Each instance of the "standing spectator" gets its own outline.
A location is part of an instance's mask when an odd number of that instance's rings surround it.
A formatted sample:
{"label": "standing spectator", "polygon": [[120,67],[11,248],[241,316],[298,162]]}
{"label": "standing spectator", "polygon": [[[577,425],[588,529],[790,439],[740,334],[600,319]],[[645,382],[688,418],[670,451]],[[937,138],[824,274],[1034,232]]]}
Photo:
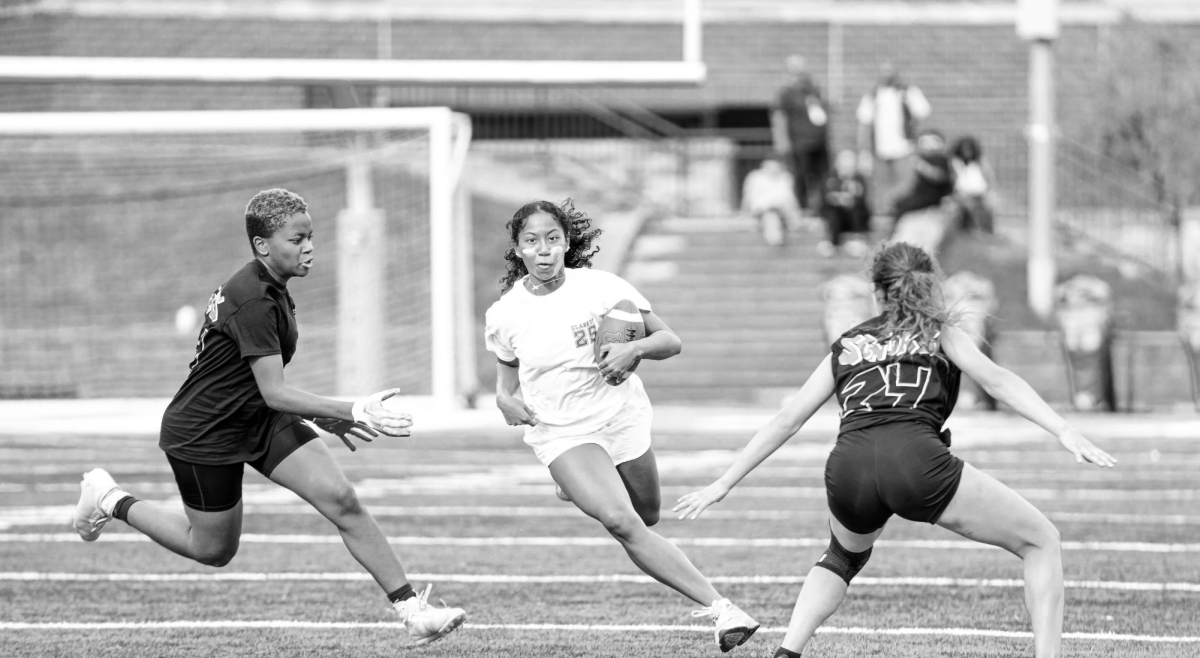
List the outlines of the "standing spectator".
{"label": "standing spectator", "polygon": [[954,189],[953,196],[959,207],[959,224],[963,230],[970,231],[977,230],[987,234],[993,234],[993,184],[994,176],[990,165],[983,157],[982,150],[976,138],[969,136],[964,136],[955,142],[951,150],[951,163],[954,173]]}
{"label": "standing spectator", "polygon": [[866,180],[859,170],[857,154],[852,150],[846,149],[838,153],[833,173],[826,181],[822,212],[827,225],[827,239],[818,244],[818,251],[824,256],[832,256],[843,244],[849,256],[859,256],[865,251],[865,245],[857,240],[845,240],[845,238],[868,232],[870,215],[866,194]]}
{"label": "standing spectator", "polygon": [[799,212],[793,194],[793,178],[778,157],[769,157],[764,159],[760,166],[748,174],[743,182],[742,209],[744,214],[754,218],[758,223],[765,242],[773,247],[785,244],[789,227],[797,223]]}
{"label": "standing spectator", "polygon": [[899,186],[908,180],[914,146],[914,140],[919,124],[931,114],[931,107],[921,91],[916,86],[905,83],[890,62],[881,66],[881,76],[877,85],[863,96],[856,113],[860,125],[858,138],[860,150],[870,154],[873,159],[872,175],[873,181],[872,196],[880,210],[890,208]]}
{"label": "standing spectator", "polygon": [[805,59],[798,55],[791,55],[785,61],[790,80],[780,91],[777,107],[773,110],[771,118],[775,150],[788,158],[794,178],[794,193],[802,213],[808,214],[810,209],[817,211],[812,198],[821,199],[821,185],[829,165],[828,138],[828,112],[819,90],[806,70]]}

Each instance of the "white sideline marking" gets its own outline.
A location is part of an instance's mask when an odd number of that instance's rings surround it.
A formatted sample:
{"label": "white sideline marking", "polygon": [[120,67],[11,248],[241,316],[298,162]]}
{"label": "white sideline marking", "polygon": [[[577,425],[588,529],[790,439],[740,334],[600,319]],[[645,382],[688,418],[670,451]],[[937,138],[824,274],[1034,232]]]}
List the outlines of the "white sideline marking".
{"label": "white sideline marking", "polygon": [[[356,572],[283,572],[163,573],[74,573],[52,572],[0,572],[0,581],[37,582],[256,582],[279,581],[352,582],[373,580],[369,574]],[[658,582],[648,576],[631,574],[589,575],[552,575],[546,576],[490,574],[430,574],[414,573],[408,575],[412,581],[505,584],[581,584],[616,583],[653,584]],[[859,577],[854,580],[854,586],[903,586],[936,587],[1023,588],[1025,583],[1020,579],[986,579],[931,577]],[[1200,584],[1183,582],[1167,583],[1111,581],[1067,581],[1063,584],[1070,589],[1200,593]],[[708,578],[713,584],[803,584],[805,576],[717,576]]]}
{"label": "white sideline marking", "polygon": [[[499,547],[504,546],[610,546],[616,541],[607,537],[434,537],[395,536],[388,539],[393,545],[424,546]],[[680,546],[719,547],[783,548],[828,547],[828,538],[719,538],[667,538],[671,542]],[[1104,542],[1064,541],[1061,546],[1065,550],[1116,552],[1172,553],[1200,553],[1200,543]],[[882,539],[875,542],[876,546],[898,548],[971,550],[996,549],[992,546],[976,542],[955,540],[892,540]],[[283,534],[245,534],[240,537],[242,543],[280,544],[342,544],[342,538],[333,535]],[[82,541],[75,533],[2,533],[0,542],[43,543],[73,543]],[[150,542],[146,536],[132,532],[120,532],[102,535],[98,541],[111,542]]]}
{"label": "white sideline marking", "polygon": [[[243,621],[219,620],[215,621],[110,622],[87,623],[71,622],[0,622],[0,630],[159,630],[182,629],[223,630],[234,629],[303,629],[328,630],[403,629],[398,622],[312,622],[288,620],[275,620]],[[477,630],[502,630],[506,631],[537,630],[584,632],[685,632],[712,633],[712,625],[595,625],[573,624],[479,624],[467,623],[463,628]],[[962,628],[893,628],[825,627],[818,629],[817,634],[854,635],[986,637],[1020,639],[1032,638],[1031,632]],[[1200,643],[1200,637],[1139,635],[1105,633],[1065,632],[1063,639],[1169,643]],[[786,632],[786,627],[766,627],[759,629],[758,633],[781,634]]]}

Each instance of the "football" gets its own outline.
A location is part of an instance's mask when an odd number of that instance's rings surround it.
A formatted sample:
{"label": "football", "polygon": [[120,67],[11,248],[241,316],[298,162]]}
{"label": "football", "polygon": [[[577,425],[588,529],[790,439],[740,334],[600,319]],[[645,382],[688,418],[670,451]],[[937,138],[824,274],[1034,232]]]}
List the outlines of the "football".
{"label": "football", "polygon": [[[601,349],[605,343],[624,343],[644,338],[646,334],[644,322],[640,311],[634,303],[628,300],[621,300],[615,304],[601,320],[598,329],[597,338],[594,344],[594,351],[597,364],[602,360]],[[621,384],[624,380],[605,379],[607,383],[615,386]],[[635,362],[628,372],[633,373],[640,361]]]}

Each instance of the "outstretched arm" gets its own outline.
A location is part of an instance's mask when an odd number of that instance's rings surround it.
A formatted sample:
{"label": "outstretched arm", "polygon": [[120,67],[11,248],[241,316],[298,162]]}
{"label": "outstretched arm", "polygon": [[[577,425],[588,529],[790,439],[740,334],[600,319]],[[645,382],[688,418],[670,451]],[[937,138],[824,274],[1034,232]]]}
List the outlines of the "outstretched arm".
{"label": "outstretched arm", "polygon": [[756,433],[724,475],[703,490],[687,494],[680,498],[673,511],[678,513],[680,518],[696,519],[709,506],[723,499],[725,495],[749,473],[794,435],[833,393],[834,383],[831,366],[832,355],[828,355],[812,374],[791,402]]}
{"label": "outstretched arm", "polygon": [[1063,446],[1075,456],[1078,462],[1087,461],[1102,467],[1111,467],[1117,462],[1112,456],[1092,444],[1052,409],[1025,380],[1009,370],[998,365],[980,351],[968,335],[960,329],[948,325],[943,328],[941,335],[941,345],[947,356],[965,373],[978,383],[989,395],[1013,408],[1017,413],[1055,435]]}
{"label": "outstretched arm", "polygon": [[337,400],[313,394],[288,385],[285,380],[282,358],[279,354],[249,358],[250,365],[256,384],[268,407],[276,411],[295,414],[308,419],[321,418],[330,418],[361,423],[366,426],[393,436],[407,436],[412,423],[411,414],[393,412],[383,407],[382,400],[394,395],[398,389],[381,392],[356,402]]}

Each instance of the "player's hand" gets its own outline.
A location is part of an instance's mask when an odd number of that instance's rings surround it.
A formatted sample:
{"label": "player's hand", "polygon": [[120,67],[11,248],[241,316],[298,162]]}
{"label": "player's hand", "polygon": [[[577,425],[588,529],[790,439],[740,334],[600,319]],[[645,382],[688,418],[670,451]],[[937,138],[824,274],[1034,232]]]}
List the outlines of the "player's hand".
{"label": "player's hand", "polygon": [[355,421],[332,418],[315,418],[311,421],[320,429],[335,435],[352,451],[356,451],[356,447],[349,438],[351,436],[370,443],[379,433],[367,425]]}
{"label": "player's hand", "polygon": [[1082,463],[1086,461],[1101,467],[1113,467],[1117,460],[1107,453],[1097,447],[1073,428],[1068,428],[1059,434],[1057,438],[1063,446],[1075,456],[1077,463]]}
{"label": "player's hand", "polygon": [[598,364],[601,374],[607,382],[619,384],[627,378],[629,370],[636,367],[640,360],[637,347],[632,343],[606,343],[600,346],[601,359]]}
{"label": "player's hand", "polygon": [[678,499],[677,503],[671,511],[678,513],[678,520],[695,520],[711,505],[722,500],[731,489],[718,480],[702,490],[686,494]]}
{"label": "player's hand", "polygon": [[392,411],[384,406],[383,401],[392,397],[398,393],[400,389],[389,389],[374,394],[366,398],[355,402],[352,409],[353,420],[381,433],[396,437],[405,437],[411,435],[412,418],[410,414]]}
{"label": "player's hand", "polygon": [[497,395],[497,405],[502,412],[506,423],[511,426],[526,425],[535,426],[540,422],[536,414],[520,399],[514,396],[506,395]]}

